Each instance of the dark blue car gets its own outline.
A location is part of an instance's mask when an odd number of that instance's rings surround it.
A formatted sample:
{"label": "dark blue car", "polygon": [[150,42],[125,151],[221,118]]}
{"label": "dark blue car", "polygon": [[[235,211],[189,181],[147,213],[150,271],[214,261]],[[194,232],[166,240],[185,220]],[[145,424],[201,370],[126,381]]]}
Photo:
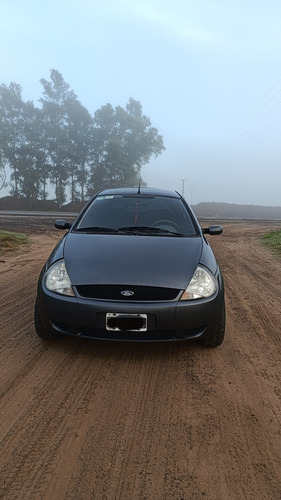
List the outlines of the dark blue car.
{"label": "dark blue car", "polygon": [[151,342],[196,339],[205,346],[215,347],[223,342],[225,330],[225,306],[223,278],[210,246],[203,233],[222,234],[222,226],[212,226],[202,230],[193,212],[182,196],[177,192],[142,187],[136,188],[108,189],[100,192],[93,197],[71,225],[63,220],[56,220],[55,227],[68,231],[55,248],[43,268],[39,278],[35,312],[35,326],[38,336],[49,341],[60,334],[96,339]]}

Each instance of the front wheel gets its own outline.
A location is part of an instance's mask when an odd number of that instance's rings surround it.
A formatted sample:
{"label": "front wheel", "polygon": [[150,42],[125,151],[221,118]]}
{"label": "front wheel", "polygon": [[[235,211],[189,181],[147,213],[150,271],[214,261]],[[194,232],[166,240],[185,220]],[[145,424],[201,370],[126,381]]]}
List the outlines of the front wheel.
{"label": "front wheel", "polygon": [[46,330],[42,322],[38,306],[37,299],[36,301],[34,311],[34,324],[37,335],[41,338],[45,340],[52,340],[55,338],[55,334],[53,332]]}
{"label": "front wheel", "polygon": [[209,336],[209,337],[197,340],[202,345],[206,347],[216,347],[221,345],[224,339],[225,333],[226,317],[225,304],[223,310],[217,329]]}

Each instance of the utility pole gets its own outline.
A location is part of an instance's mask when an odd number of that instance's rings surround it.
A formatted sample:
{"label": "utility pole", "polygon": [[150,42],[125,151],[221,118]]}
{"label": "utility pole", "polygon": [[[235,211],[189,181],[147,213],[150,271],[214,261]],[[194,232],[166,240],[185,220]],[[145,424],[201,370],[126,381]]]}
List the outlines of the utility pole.
{"label": "utility pole", "polygon": [[186,179],[181,179],[182,183],[182,195],[184,198],[184,186]]}

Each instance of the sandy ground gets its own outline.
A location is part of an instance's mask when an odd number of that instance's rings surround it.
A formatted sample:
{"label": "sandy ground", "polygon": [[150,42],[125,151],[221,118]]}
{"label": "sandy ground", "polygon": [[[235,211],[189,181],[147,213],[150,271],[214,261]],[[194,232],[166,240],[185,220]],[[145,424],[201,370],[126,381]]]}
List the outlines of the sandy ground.
{"label": "sandy ground", "polygon": [[65,338],[49,343],[39,340],[34,331],[33,314],[37,277],[46,258],[62,233],[51,228],[51,220],[0,217],[0,228],[20,230],[31,234],[32,244],[15,255],[2,257],[0,264],[1,321],[0,440],[0,498],[6,500],[136,500],[268,500],[281,500],[281,386],[280,382],[281,312],[281,262],[260,245],[259,238],[265,232],[281,224],[265,222],[224,222],[224,235],[210,239],[225,278],[227,307],[227,331],[224,343],[217,349],[205,349],[194,342],[166,344],[135,344],[111,343]]}

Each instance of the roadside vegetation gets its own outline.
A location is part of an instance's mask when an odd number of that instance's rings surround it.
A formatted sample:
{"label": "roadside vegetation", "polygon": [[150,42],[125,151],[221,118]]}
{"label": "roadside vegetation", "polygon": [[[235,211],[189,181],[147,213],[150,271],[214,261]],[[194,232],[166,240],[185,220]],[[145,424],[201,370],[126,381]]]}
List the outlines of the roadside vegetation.
{"label": "roadside vegetation", "polygon": [[281,257],[281,230],[274,230],[276,231],[271,231],[265,234],[262,238],[262,243],[272,250],[275,253]]}
{"label": "roadside vegetation", "polygon": [[15,233],[7,231],[4,231],[0,230],[0,255],[2,255],[13,252],[23,245],[29,244],[30,242],[29,238],[25,235],[20,233]]}

